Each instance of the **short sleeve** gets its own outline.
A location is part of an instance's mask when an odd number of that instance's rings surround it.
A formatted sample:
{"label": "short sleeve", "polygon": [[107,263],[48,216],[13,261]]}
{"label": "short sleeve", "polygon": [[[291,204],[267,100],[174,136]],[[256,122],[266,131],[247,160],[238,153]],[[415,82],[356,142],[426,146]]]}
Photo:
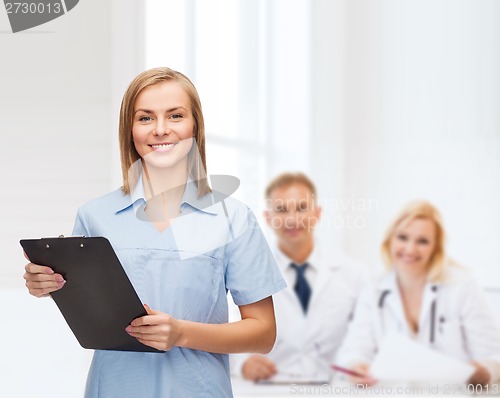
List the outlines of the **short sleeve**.
{"label": "short sleeve", "polygon": [[72,234],[73,236],[77,236],[82,235],[87,237],[91,236],[89,231],[84,220],[83,213],[82,209],[80,208],[77,213],[77,214]]}
{"label": "short sleeve", "polygon": [[283,278],[261,229],[253,213],[250,209],[246,208],[244,215],[246,218],[245,229],[232,241],[226,245],[226,253],[227,263],[225,279],[226,279],[226,287],[231,293],[235,304],[239,306],[253,303],[275,294],[287,286]]}

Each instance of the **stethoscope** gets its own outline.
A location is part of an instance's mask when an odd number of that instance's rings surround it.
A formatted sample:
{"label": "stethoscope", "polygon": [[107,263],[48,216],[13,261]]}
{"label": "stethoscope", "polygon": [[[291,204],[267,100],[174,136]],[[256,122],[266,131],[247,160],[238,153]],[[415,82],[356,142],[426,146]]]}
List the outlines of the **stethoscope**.
{"label": "stethoscope", "polygon": [[[431,304],[431,317],[430,328],[429,339],[431,344],[435,344],[436,332],[435,334],[436,326],[436,298],[434,298]],[[382,310],[384,306],[385,301],[386,297],[392,292],[389,290],[383,290],[380,295],[378,305],[379,309]],[[433,292],[437,295],[438,287],[434,285],[431,288]],[[439,320],[441,324],[445,322],[445,318],[442,316]]]}

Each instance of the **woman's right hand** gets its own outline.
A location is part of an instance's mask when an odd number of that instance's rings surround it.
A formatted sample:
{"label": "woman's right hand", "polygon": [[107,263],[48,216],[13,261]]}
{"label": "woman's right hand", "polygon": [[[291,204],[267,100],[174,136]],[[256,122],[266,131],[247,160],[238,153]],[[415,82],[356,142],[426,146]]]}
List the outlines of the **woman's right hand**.
{"label": "woman's right hand", "polygon": [[23,277],[26,281],[25,285],[28,289],[30,294],[37,297],[43,297],[47,296],[51,293],[62,288],[66,282],[62,275],[56,273],[49,267],[36,264],[30,262],[25,267],[25,273]]}
{"label": "woman's right hand", "polygon": [[359,374],[361,376],[351,376],[350,379],[351,382],[357,385],[373,386],[377,382],[370,373],[370,365],[366,363],[359,363],[350,367],[353,371]]}

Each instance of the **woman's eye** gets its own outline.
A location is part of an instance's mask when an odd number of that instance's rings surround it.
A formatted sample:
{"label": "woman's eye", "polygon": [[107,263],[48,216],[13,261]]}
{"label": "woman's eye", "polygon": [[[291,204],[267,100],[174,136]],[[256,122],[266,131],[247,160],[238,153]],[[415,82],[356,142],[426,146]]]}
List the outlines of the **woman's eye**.
{"label": "woman's eye", "polygon": [[144,122],[148,122],[152,120],[153,119],[149,116],[141,116],[139,119],[139,121]]}
{"label": "woman's eye", "polygon": [[407,240],[407,236],[403,234],[398,234],[397,236],[397,240],[398,239],[402,241],[406,241]]}
{"label": "woman's eye", "polygon": [[426,245],[430,242],[426,239],[420,239],[419,238],[418,243],[424,245]]}
{"label": "woman's eye", "polygon": [[180,114],[174,114],[170,116],[170,118],[175,120],[177,119],[181,119],[182,117],[182,115]]}

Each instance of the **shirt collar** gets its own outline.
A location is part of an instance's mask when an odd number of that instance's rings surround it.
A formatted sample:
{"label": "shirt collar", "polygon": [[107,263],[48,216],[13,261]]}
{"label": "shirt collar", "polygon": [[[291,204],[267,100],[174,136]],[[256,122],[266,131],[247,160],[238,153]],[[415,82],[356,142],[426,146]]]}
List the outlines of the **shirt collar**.
{"label": "shirt collar", "polygon": [[187,182],[181,203],[181,212],[186,209],[186,205],[190,206],[190,207],[203,212],[214,215],[219,213],[212,207],[216,204],[214,200],[213,193],[208,193],[199,198],[198,193],[198,187],[196,182],[190,178]]}
{"label": "shirt collar", "polygon": [[[297,263],[291,259],[286,255],[276,246],[275,256],[278,264],[282,272],[286,271],[290,267],[291,263]],[[309,256],[304,263],[308,263],[308,268],[314,271],[318,270],[317,269],[317,263],[315,260],[317,257],[317,252],[316,245],[314,245],[313,250]],[[299,265],[301,264],[296,264]]]}
{"label": "shirt collar", "polygon": [[[197,210],[209,214],[215,215],[218,212],[212,207],[215,205],[212,193],[208,193],[198,198],[198,188],[196,182],[190,178],[189,178],[186,184],[180,206],[181,210],[181,214],[185,212],[190,213],[187,207],[188,206],[193,210]],[[129,194],[123,195],[123,201],[117,204],[116,213],[120,212],[133,205],[135,207],[144,204],[146,201],[145,193],[143,184],[142,171],[141,171],[137,180],[137,182]]]}
{"label": "shirt collar", "polygon": [[145,195],[142,178],[142,173],[140,173],[137,181],[131,189],[130,193],[123,196],[123,201],[117,204],[116,213],[118,213],[126,209],[132,205],[135,207],[136,203],[140,205],[146,202]]}
{"label": "shirt collar", "polygon": [[397,288],[397,283],[396,274],[393,270],[392,272],[386,273],[379,282],[378,289],[384,291],[395,291]]}
{"label": "shirt collar", "polygon": [[[397,276],[396,271],[391,271],[384,274],[378,285],[378,289],[382,291],[395,291],[398,289]],[[427,281],[425,289],[431,289],[435,286],[439,286],[443,284],[442,282],[435,282]]]}

